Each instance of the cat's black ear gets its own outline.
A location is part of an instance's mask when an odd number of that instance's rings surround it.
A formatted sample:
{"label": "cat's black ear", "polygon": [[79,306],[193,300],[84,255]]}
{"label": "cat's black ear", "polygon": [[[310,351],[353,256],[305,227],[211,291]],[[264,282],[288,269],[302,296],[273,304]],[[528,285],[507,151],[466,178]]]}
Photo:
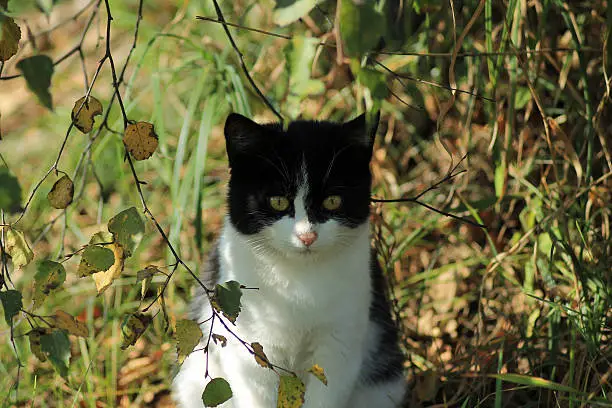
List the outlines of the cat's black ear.
{"label": "cat's black ear", "polygon": [[227,118],[225,123],[224,130],[227,151],[229,160],[231,165],[235,156],[242,153],[247,154],[259,145],[264,131],[263,127],[250,119],[237,113],[231,113]]}
{"label": "cat's black ear", "polygon": [[367,147],[372,148],[376,134],[380,117],[380,112],[376,111],[362,114],[348,122],[344,123],[343,126],[344,133],[353,141]]}

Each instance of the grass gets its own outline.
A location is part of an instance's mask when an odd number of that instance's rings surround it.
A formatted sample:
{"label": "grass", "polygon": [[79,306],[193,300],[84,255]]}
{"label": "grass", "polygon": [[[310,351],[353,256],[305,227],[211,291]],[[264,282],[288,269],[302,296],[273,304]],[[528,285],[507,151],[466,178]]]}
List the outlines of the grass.
{"label": "grass", "polygon": [[[413,197],[445,176],[451,161],[439,140],[444,142],[456,162],[466,153],[465,174],[423,196],[424,203],[487,225],[485,230],[435,213],[413,203],[372,205],[376,244],[387,269],[407,360],[406,375],[412,386],[414,407],[584,407],[611,406],[612,250],[610,236],[612,164],[610,153],[610,32],[611,2],[516,1],[500,2],[485,0],[483,11],[466,35],[453,67],[457,87],[470,93],[457,93],[447,115],[440,114],[452,99],[449,90],[423,82],[449,85],[454,35],[460,37],[480,2],[474,0],[455,5],[455,28],[448,3],[415,1],[406,25],[409,35],[403,50],[433,55],[385,55],[377,59],[402,77],[402,83],[389,76],[386,82],[395,94],[415,110],[391,95],[382,102],[383,113],[372,165],[375,197]],[[275,120],[247,82],[219,24],[194,20],[196,15],[216,16],[211,1],[177,3],[145,2],[137,47],[123,92],[129,118],[154,122],[160,144],[154,157],[135,165],[149,206],[186,263],[197,270],[222,223],[227,168],[222,133],[223,118],[232,110],[263,120]],[[61,308],[87,323],[91,336],[72,340],[72,357],[68,382],[55,375],[50,363],[40,363],[31,353],[25,334],[29,328],[23,318],[15,319],[15,347],[24,366],[19,370],[6,324],[0,325],[0,402],[18,406],[170,406],[168,386],[174,367],[173,340],[160,313],[137,345],[123,352],[119,347],[122,316],[152,301],[165,277],[158,277],[143,291],[135,272],[152,263],[169,272],[174,259],[150,222],[141,244],[112,289],[97,297],[92,280],[76,278],[78,256],[64,262],[69,276],[64,286],[37,311],[43,316]],[[124,161],[121,135],[106,130],[85,157],[92,165],[74,179],[83,196],[60,218],[44,199],[54,180],[46,180],[19,226],[28,236],[38,259],[55,258],[78,250],[120,210],[140,203],[129,167]],[[2,138],[0,152],[27,195],[53,161],[67,128],[71,106],[82,94],[81,65],[73,58],[56,68],[52,91],[57,111],[47,113],[30,98],[21,80],[1,81]],[[333,48],[319,49],[311,76],[326,83],[324,94],[289,101],[286,114],[302,113],[302,117],[341,120],[355,115],[361,90],[346,67],[338,68]],[[286,40],[238,29],[231,29],[257,84],[283,110],[290,76],[285,65]],[[327,17],[315,10],[304,22],[280,29],[271,24],[273,2],[229,2],[222,7],[227,21],[297,36],[322,34],[330,29]],[[113,2],[113,52],[118,62],[127,55],[138,8],[136,1]],[[194,280],[180,268],[163,295],[171,322],[184,317]],[[50,55],[61,55],[83,28],[86,15],[50,34]],[[60,167],[72,175],[89,138],[76,133],[70,138]],[[92,73],[103,51],[93,30],[86,38],[86,67]],[[10,275],[29,303],[34,265]],[[107,106],[112,90],[110,73],[104,69],[93,93]],[[32,10],[22,15],[35,32],[49,25]],[[122,119],[116,104],[109,117],[109,129],[121,130]],[[56,16],[69,16],[76,6],[64,1],[55,8]],[[2,74],[13,73],[11,59]],[[19,377],[19,392],[12,386]],[[325,2],[321,10],[334,10]]]}

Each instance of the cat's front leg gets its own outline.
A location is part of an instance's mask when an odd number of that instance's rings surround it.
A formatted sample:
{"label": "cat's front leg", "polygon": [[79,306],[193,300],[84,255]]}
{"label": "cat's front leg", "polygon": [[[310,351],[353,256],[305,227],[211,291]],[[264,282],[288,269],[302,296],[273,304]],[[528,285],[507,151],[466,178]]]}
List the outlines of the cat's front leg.
{"label": "cat's front leg", "polygon": [[312,364],[317,364],[323,368],[327,381],[327,386],[314,376],[310,375],[305,379],[306,391],[304,408],[345,408],[348,400],[359,374],[363,357],[363,343],[360,329],[356,334],[353,326],[352,330],[335,331],[324,337],[313,354]]}

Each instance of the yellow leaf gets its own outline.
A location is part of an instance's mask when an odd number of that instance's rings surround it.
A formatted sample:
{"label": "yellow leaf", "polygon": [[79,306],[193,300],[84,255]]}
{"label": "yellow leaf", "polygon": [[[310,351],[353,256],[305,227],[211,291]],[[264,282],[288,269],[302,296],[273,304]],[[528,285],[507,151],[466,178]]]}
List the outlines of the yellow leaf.
{"label": "yellow leaf", "polygon": [[104,271],[110,268],[115,263],[115,256],[112,250],[106,247],[111,244],[107,244],[98,245],[90,243],[82,252],[81,261],[78,268],[79,277],[84,277],[92,275],[94,273]]}
{"label": "yellow leaf", "polygon": [[183,319],[176,322],[175,338],[177,343],[178,358],[179,364],[182,364],[185,359],[194,349],[200,341],[203,336],[202,332],[197,322],[191,320]]}
{"label": "yellow leaf", "polygon": [[109,287],[110,287],[113,281],[120,276],[124,268],[124,262],[123,249],[117,244],[114,243],[109,245],[105,246],[113,251],[114,255],[115,262],[108,270],[95,273],[91,275],[95,281],[96,287],[98,294],[102,293]]}
{"label": "yellow leaf", "polygon": [[137,272],[137,282],[140,281],[151,278],[155,275],[158,274],[162,274],[162,272],[154,265],[148,265],[146,268],[141,270]]}
{"label": "yellow leaf", "polygon": [[227,340],[225,336],[217,334],[212,334],[212,338],[215,343],[215,344],[220,343],[221,345],[221,347],[225,347],[227,344]]}
{"label": "yellow leaf", "polygon": [[23,233],[10,227],[5,228],[6,239],[4,244],[5,246],[5,250],[11,257],[14,267],[19,268],[28,264],[33,259],[34,255],[28,244],[26,239]]}
{"label": "yellow leaf", "polygon": [[151,316],[138,312],[126,315],[121,326],[122,334],[122,338],[121,349],[125,350],[128,346],[134,345],[150,324],[152,320]]}
{"label": "yellow leaf", "polygon": [[164,332],[168,331],[169,323],[170,325],[169,320],[165,301],[165,297],[163,294],[164,290],[165,289],[161,286],[157,288],[157,301],[160,305],[164,321]]}
{"label": "yellow leaf", "polygon": [[41,328],[35,328],[27,334],[29,339],[31,352],[42,362],[46,362],[47,358],[46,354],[42,351],[41,344],[41,336],[47,334],[48,334],[46,330]]}
{"label": "yellow leaf", "polygon": [[158,136],[155,134],[153,124],[146,122],[136,122],[138,123],[128,125],[125,130],[123,141],[128,151],[131,153],[135,160],[144,160],[149,158],[155,151],[158,145]]}
{"label": "yellow leaf", "polygon": [[568,136],[559,125],[556,120],[552,118],[547,119],[552,133],[556,140],[562,140],[564,145],[563,149],[557,149],[564,157],[566,162],[571,162],[574,167],[578,181],[582,180],[583,170],[580,160],[574,148],[571,140]]}
{"label": "yellow leaf", "polygon": [[83,133],[89,133],[93,128],[95,116],[102,114],[103,110],[102,104],[94,97],[91,95],[85,103],[85,96],[76,101],[71,113],[71,117],[75,126]]}
{"label": "yellow leaf", "polygon": [[0,61],[6,61],[16,54],[18,49],[19,41],[21,37],[21,31],[19,27],[11,17],[5,16],[1,16],[4,18],[0,22]]}
{"label": "yellow leaf", "polygon": [[254,357],[257,363],[261,366],[265,368],[270,368],[272,367],[268,359],[263,350],[263,346],[259,343],[255,342],[250,344],[253,349],[254,353]]}
{"label": "yellow leaf", "polygon": [[305,387],[304,383],[297,377],[292,375],[281,375],[278,392],[277,408],[301,408],[304,403]]}
{"label": "yellow leaf", "polygon": [[87,327],[84,323],[77,321],[74,317],[67,313],[61,310],[57,310],[54,317],[55,325],[58,329],[63,329],[76,336],[83,337],[89,337],[89,331]]}
{"label": "yellow leaf", "polygon": [[74,185],[71,179],[66,175],[57,180],[50,191],[47,196],[51,206],[57,209],[64,209],[71,203],[73,199],[74,189]]}
{"label": "yellow leaf", "polygon": [[327,385],[328,383],[326,376],[322,367],[317,364],[315,364],[307,371],[312,374],[324,384]]}
{"label": "yellow leaf", "polygon": [[[148,277],[141,281],[141,301],[144,301],[146,294],[150,285],[152,281],[152,277]],[[162,298],[163,300],[163,295]]]}
{"label": "yellow leaf", "polygon": [[417,376],[416,380],[418,385],[415,389],[418,400],[423,401],[429,401],[433,399],[436,395],[438,391],[438,375],[433,371],[429,370],[424,372]]}

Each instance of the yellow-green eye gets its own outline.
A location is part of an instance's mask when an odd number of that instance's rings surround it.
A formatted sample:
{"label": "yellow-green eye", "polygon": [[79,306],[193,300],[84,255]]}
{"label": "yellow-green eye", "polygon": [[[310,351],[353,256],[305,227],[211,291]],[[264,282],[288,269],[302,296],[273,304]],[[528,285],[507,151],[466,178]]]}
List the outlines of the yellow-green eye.
{"label": "yellow-green eye", "polygon": [[334,210],[338,209],[341,205],[342,201],[341,197],[337,195],[331,195],[333,196],[328,196],[323,202],[323,207],[328,210]]}
{"label": "yellow-green eye", "polygon": [[284,211],[288,209],[289,205],[289,201],[286,197],[282,196],[273,196],[269,198],[270,205],[274,210],[279,211]]}

